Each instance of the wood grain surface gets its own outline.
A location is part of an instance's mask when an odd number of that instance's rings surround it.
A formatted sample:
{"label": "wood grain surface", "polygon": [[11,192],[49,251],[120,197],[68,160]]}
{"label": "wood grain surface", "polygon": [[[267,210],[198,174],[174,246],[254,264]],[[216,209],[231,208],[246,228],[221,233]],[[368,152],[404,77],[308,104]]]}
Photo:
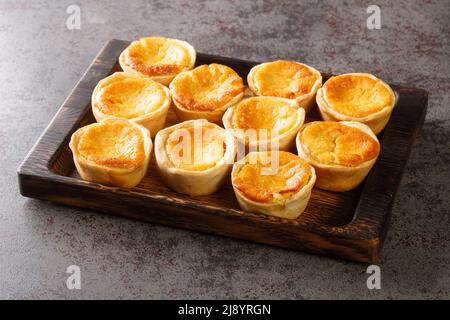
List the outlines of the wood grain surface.
{"label": "wood grain surface", "polygon": [[[355,190],[342,193],[328,192],[314,188],[309,205],[299,219],[291,220],[245,212],[240,209],[235,198],[230,181],[215,194],[194,198],[174,192],[163,184],[156,170],[153,156],[147,175],[138,186],[130,190],[106,186],[81,180],[76,172],[68,144],[71,134],[80,127],[94,122],[90,102],[92,91],[99,80],[120,69],[117,62],[118,56],[130,42],[112,39],[101,51],[61,107],[43,134],[18,169],[19,184],[22,195],[135,219],[268,244],[362,262],[375,263],[379,261],[381,247],[387,231],[393,202],[412,145],[422,126],[426,112],[428,95],[424,90],[393,85],[398,101],[388,125],[379,137],[381,144],[381,153],[375,165],[364,182]],[[250,68],[258,63],[198,53],[196,65],[215,62],[227,65],[235,70],[245,79]],[[170,110],[167,125],[177,122],[175,115]],[[318,119],[317,110],[312,110],[307,120]],[[323,74],[325,79],[331,75]]]}

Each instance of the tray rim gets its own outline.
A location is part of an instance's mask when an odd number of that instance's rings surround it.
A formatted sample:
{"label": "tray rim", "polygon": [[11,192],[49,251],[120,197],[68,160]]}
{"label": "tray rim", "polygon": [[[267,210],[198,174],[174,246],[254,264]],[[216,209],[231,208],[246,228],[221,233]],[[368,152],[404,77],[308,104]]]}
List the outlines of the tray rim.
{"label": "tray rim", "polygon": [[[38,196],[31,191],[27,181],[31,181],[59,185],[66,185],[91,192],[109,192],[157,203],[167,206],[175,206],[210,214],[230,216],[241,219],[245,217],[260,221],[264,220],[264,224],[280,225],[289,225],[302,232],[306,231],[314,235],[345,241],[362,241],[367,251],[365,256],[354,260],[365,262],[375,262],[379,260],[381,247],[386,234],[393,202],[400,183],[401,177],[413,143],[419,133],[425,117],[427,106],[428,92],[423,89],[393,85],[396,91],[411,92],[421,96],[424,102],[419,120],[415,120],[415,126],[412,131],[412,141],[408,144],[406,153],[394,184],[382,192],[378,191],[379,201],[383,202],[383,207],[374,211],[373,199],[364,197],[368,195],[365,189],[372,187],[380,176],[379,159],[369,174],[358,201],[353,218],[348,224],[341,226],[318,225],[303,223],[293,220],[271,217],[229,208],[223,208],[192,202],[188,202],[159,195],[139,192],[137,187],[132,190],[113,187],[109,187],[75,178],[58,174],[52,171],[50,167],[67,138],[77,129],[80,121],[89,111],[90,100],[86,105],[75,106],[72,100],[78,96],[85,98],[86,94],[90,97],[93,88],[83,86],[91,77],[100,79],[108,75],[113,69],[115,64],[111,66],[111,58],[117,57],[124,48],[128,45],[129,41],[112,39],[104,46],[75,86],[23,161],[17,171],[19,180],[20,191],[22,195],[37,198],[68,204],[57,199],[49,199],[48,195],[44,197]],[[197,53],[197,55],[209,59],[219,59],[249,66],[257,64],[257,62],[213,55]],[[389,124],[380,142],[389,137]],[[364,230],[364,237],[354,230]],[[83,206],[92,210],[103,211],[91,207]],[[70,114],[74,118],[68,119],[66,113]],[[41,149],[46,151],[44,158]],[[321,73],[326,77],[331,74]],[[55,133],[59,139],[54,138]]]}

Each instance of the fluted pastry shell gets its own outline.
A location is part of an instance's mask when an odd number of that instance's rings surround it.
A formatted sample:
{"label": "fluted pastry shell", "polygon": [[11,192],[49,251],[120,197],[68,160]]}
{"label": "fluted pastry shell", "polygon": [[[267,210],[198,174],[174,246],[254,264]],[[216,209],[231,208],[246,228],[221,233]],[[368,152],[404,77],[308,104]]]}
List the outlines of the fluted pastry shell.
{"label": "fluted pastry shell", "polygon": [[260,64],[253,67],[250,71],[247,77],[248,86],[255,95],[262,96],[272,96],[289,99],[295,99],[300,107],[304,108],[307,114],[314,104],[317,91],[322,85],[322,77],[321,73],[312,67],[305,64],[293,61],[279,60]]}
{"label": "fluted pastry shell", "polygon": [[123,71],[134,73],[144,76],[168,86],[176,75],[184,71],[194,68],[196,57],[196,52],[192,45],[185,41],[161,37],[146,37],[132,42],[121,54],[119,58],[119,63]]}
{"label": "fluted pastry shell", "polygon": [[124,118],[132,121],[145,127],[150,131],[152,138],[164,127],[168,111],[171,104],[171,100],[170,93],[167,87],[147,77],[143,77],[133,73],[123,72],[117,72],[99,81],[93,92],[91,104],[93,113],[97,122],[110,118]]}
{"label": "fluted pastry shell", "polygon": [[368,126],[359,122],[350,122],[344,121],[340,122],[318,121],[314,121],[304,125],[299,132],[296,140],[298,155],[310,162],[316,171],[317,178],[316,187],[326,190],[340,192],[347,191],[356,188],[365,178],[375,163],[380,151],[380,145],[376,136]]}
{"label": "fluted pastry shell", "polygon": [[201,65],[192,70],[181,73],[170,83],[170,90],[174,104],[174,109],[177,116],[181,121],[196,119],[204,119],[217,124],[221,124],[222,117],[227,108],[241,100],[243,97],[245,88],[241,77],[232,69],[224,65],[214,63],[209,65]]}
{"label": "fluted pastry shell", "polygon": [[[232,133],[204,119],[186,121],[164,129],[159,132],[155,139],[155,154],[157,166],[161,176],[164,181],[169,187],[178,192],[192,196],[208,195],[216,192],[221,186],[228,176],[236,155],[236,144],[235,139]],[[177,155],[182,155],[191,154],[192,150],[193,157],[186,159],[177,157]],[[180,149],[185,141],[192,149]],[[196,143],[195,136],[198,131],[202,138]],[[188,134],[189,140],[184,140],[184,133]],[[199,158],[195,158],[194,152],[198,152]]]}
{"label": "fluted pastry shell", "polygon": [[[303,213],[309,201],[312,189],[316,180],[316,176],[314,168],[305,160],[291,153],[283,151],[266,151],[262,152],[251,152],[244,158],[234,164],[231,176],[233,188],[240,207],[246,211],[258,213],[290,219],[295,219]],[[272,166],[275,168],[272,171],[264,172],[264,168],[267,169]],[[275,158],[270,163],[270,160],[274,154]],[[265,175],[270,172],[271,174]]]}
{"label": "fluted pastry shell", "polygon": [[380,79],[370,74],[364,73],[349,73],[332,77],[326,81],[322,88],[317,91],[316,101],[318,106],[323,120],[332,121],[357,121],[365,124],[369,126],[375,134],[379,134],[384,128],[388,122],[396,102],[396,96],[392,88]]}
{"label": "fluted pastry shell", "polygon": [[305,119],[305,112],[303,108],[299,108],[298,103],[294,100],[275,97],[256,96],[242,100],[235,105],[227,109],[223,117],[223,124],[226,129],[231,129],[237,138],[240,145],[251,151],[274,150],[281,150],[286,151],[291,149],[295,144],[295,138],[297,133],[303,124]]}
{"label": "fluted pastry shell", "polygon": [[104,184],[104,185],[131,188],[137,185],[146,174],[151,153],[152,147],[152,142],[149,131],[144,127],[126,119],[106,119],[98,123],[94,123],[83,127],[74,132],[70,141],[69,146],[72,151],[74,162],[78,172],[83,180]]}

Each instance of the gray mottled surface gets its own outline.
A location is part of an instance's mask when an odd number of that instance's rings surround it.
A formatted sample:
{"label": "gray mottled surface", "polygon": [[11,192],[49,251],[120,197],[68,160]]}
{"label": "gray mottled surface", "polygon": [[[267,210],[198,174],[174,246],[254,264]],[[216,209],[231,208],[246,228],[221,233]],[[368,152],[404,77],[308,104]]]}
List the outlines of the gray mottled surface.
{"label": "gray mottled surface", "polygon": [[[450,2],[446,0],[400,1],[218,1],[80,1],[82,22],[81,30],[68,30],[65,24],[67,7],[72,1],[0,1],[0,149],[0,298],[364,298],[450,298],[450,142],[450,26]],[[431,92],[428,113],[422,135],[414,147],[393,210],[393,217],[380,264],[382,272],[382,290],[370,291],[366,288],[366,266],[254,244],[115,218],[21,197],[18,192],[16,169],[65,98],[104,43],[112,38],[133,39],[144,35],[163,35],[188,40],[201,52],[258,60],[284,58],[301,60],[323,71],[341,72],[362,71],[376,74],[390,82],[423,87]],[[70,292],[65,286],[65,268],[72,264],[80,265],[82,273],[82,290]],[[380,4],[382,11],[382,30],[366,29],[366,9],[369,4]]]}

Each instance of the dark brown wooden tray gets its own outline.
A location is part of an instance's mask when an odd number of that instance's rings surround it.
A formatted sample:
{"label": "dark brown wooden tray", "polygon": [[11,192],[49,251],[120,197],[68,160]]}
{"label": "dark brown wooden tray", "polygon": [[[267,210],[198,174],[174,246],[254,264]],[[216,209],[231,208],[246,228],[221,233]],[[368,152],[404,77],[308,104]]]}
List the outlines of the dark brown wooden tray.
{"label": "dark brown wooden tray", "polygon": [[[244,212],[239,207],[229,182],[214,195],[193,198],[174,192],[163,184],[156,170],[153,157],[148,174],[139,185],[131,190],[106,186],[81,180],[76,172],[68,144],[71,134],[77,129],[94,121],[90,104],[92,91],[99,80],[120,69],[117,62],[119,54],[130,42],[112,39],[101,51],[61,107],[47,128],[18,169],[20,191],[23,196],[48,200],[64,204],[145,221],[221,235],[357,261],[374,263],[379,261],[381,248],[388,226],[392,206],[411,147],[422,126],[426,113],[428,94],[425,90],[392,85],[398,96],[398,101],[388,125],[380,137],[381,153],[375,165],[362,185],[355,190],[343,193],[327,192],[314,188],[310,202],[304,213],[296,221]],[[197,54],[197,65],[215,62],[227,65],[235,70],[245,79],[250,68],[258,63],[204,54]],[[177,120],[171,112],[168,118],[168,125]],[[317,116],[317,112],[312,111],[309,121]],[[331,75],[324,74],[325,79]]]}

